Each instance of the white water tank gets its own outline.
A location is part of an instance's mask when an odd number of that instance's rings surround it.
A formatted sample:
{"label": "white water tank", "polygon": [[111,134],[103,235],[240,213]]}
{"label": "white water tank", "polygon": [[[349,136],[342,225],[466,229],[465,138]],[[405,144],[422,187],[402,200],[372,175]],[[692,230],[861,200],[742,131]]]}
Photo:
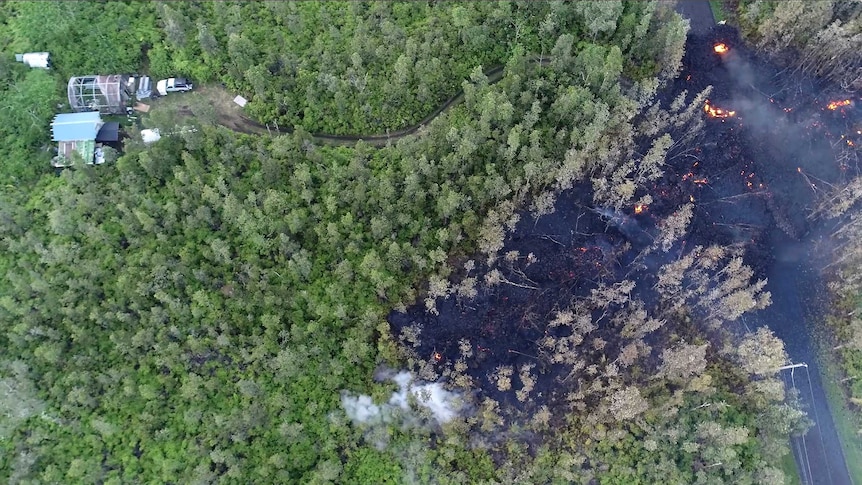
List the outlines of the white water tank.
{"label": "white water tank", "polygon": [[38,52],[32,53],[16,54],[16,59],[18,62],[22,62],[33,68],[50,69],[49,60],[50,53],[46,52]]}

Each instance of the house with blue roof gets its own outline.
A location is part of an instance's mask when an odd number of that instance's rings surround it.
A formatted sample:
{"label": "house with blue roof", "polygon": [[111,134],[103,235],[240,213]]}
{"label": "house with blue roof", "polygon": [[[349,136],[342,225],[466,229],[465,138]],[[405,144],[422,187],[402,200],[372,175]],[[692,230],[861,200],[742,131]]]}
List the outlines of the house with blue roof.
{"label": "house with blue roof", "polygon": [[79,160],[84,163],[89,164],[99,163],[96,151],[96,141],[100,131],[105,124],[102,119],[99,112],[94,112],[66,113],[56,115],[51,125],[52,133],[52,140],[58,142],[58,153],[51,163],[56,167],[66,167],[72,165]]}

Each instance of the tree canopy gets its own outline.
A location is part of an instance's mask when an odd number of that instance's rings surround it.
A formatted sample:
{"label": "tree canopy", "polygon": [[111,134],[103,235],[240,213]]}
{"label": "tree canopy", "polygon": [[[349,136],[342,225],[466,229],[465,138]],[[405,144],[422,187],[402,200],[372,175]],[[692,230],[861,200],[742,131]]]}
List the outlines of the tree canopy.
{"label": "tree canopy", "polygon": [[[579,388],[565,407],[538,406],[515,422],[492,396],[482,395],[469,414],[442,425],[415,411],[415,395],[381,425],[351,421],[342,404],[344,393],[367,393],[373,406],[391,405],[395,384],[374,377],[382,365],[401,368],[412,358],[386,322],[390,311],[453,293],[467,302],[485,282],[506,283],[500,272],[450,285],[453,263],[475,253],[497,260],[524,206],[549,214],[559,191],[588,186],[587,196],[608,207],[630,205],[640,185],[656,178],[671,143],[670,123],[655,123],[655,134],[639,129],[633,116],[680,67],[686,23],[658,2],[441,2],[10,2],[0,5],[0,74],[3,175],[0,216],[0,479],[10,483],[485,483],[654,482],[658,481],[751,483],[781,474],[768,464],[781,453],[761,446],[803,420],[762,391],[738,391],[750,376],[738,370],[737,361],[770,385],[769,366],[784,355],[772,336],[756,334],[734,355],[717,354],[684,324],[663,336],[688,339],[655,351],[655,362],[625,369],[601,356],[606,340],[589,340],[595,362],[577,362],[575,334],[558,334],[549,357],[592,379],[597,412],[586,412]],[[70,75],[109,73],[180,74],[250,96],[249,115],[295,129],[292,134],[256,135],[234,132],[207,118],[149,145],[127,138],[115,163],[51,172],[48,127]],[[658,316],[646,318],[624,283],[597,289],[591,305],[619,310],[620,362],[651,353],[642,338],[683,306],[716,324],[767,303],[751,275],[727,253],[717,273],[705,258],[719,249],[701,247],[679,271]],[[412,135],[377,149],[361,141],[349,146],[324,146],[309,133],[377,134],[412,126],[458,95],[463,97]],[[494,386],[531,400],[538,368],[527,366],[497,368]],[[30,70],[9,60],[13,51],[51,51],[53,71]],[[692,216],[684,206],[663,225],[662,250],[672,247]],[[728,290],[705,296],[686,283],[705,278]],[[681,108],[660,113],[686,124],[692,115]],[[752,355],[752,346],[765,343],[775,351],[763,359]],[[576,327],[561,308],[559,327]],[[524,258],[504,252],[513,269]]]}

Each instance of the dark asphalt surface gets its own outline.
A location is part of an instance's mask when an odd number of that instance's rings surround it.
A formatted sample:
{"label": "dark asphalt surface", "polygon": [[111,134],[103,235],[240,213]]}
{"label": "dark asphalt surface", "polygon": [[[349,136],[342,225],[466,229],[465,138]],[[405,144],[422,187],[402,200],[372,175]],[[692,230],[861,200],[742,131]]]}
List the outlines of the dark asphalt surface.
{"label": "dark asphalt surface", "polygon": [[686,18],[690,20],[690,31],[703,33],[709,30],[716,24],[708,1],[702,0],[679,0],[676,7],[676,11]]}
{"label": "dark asphalt surface", "polygon": [[803,483],[819,485],[848,485],[852,484],[830,409],[823,389],[815,351],[811,341],[810,330],[816,323],[811,319],[822,313],[818,304],[825,296],[821,283],[819,271],[811,263],[820,259],[811,254],[814,237],[809,237],[801,242],[777,241],[775,259],[769,270],[767,288],[772,294],[773,304],[755,316],[763,323],[767,323],[784,342],[786,351],[794,362],[806,363],[809,367],[782,371],[781,375],[788,388],[796,388],[808,414],[814,425],[805,435],[790,440]]}
{"label": "dark asphalt surface", "polygon": [[[813,265],[818,259],[814,251],[817,230],[813,230],[801,241],[792,241],[782,235],[773,237],[774,259],[767,272],[768,279],[767,290],[772,293],[772,306],[754,315],[748,323],[753,327],[767,324],[785,343],[786,351],[794,363],[806,363],[809,367],[783,371],[781,376],[789,388],[794,387],[799,390],[801,400],[810,418],[815,424],[805,435],[791,439],[791,446],[803,484],[817,485],[853,485],[824,390],[810,333],[823,309],[818,307],[818,302],[824,299],[821,276]],[[705,35],[716,25],[708,0],[679,0],[676,11],[690,20],[690,35]]]}

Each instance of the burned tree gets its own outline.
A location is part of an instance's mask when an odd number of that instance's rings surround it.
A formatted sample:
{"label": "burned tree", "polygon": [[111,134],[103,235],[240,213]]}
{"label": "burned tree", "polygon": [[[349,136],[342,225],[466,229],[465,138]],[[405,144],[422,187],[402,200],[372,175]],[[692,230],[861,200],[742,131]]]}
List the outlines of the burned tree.
{"label": "burned tree", "polygon": [[732,251],[724,247],[713,246],[706,248],[698,246],[685,256],[661,267],[655,288],[662,295],[668,312],[691,311],[708,325],[717,328],[724,322],[735,321],[746,312],[767,307],[771,301],[770,293],[764,290],[767,280],[758,280],[752,284],[753,270],[744,264],[737,251]]}
{"label": "burned tree", "polygon": [[675,382],[684,382],[695,376],[700,374],[705,371],[707,365],[706,352],[708,344],[697,345],[693,345],[683,342],[673,347],[666,349],[661,353],[662,363],[660,367],[658,376],[663,377]]}

